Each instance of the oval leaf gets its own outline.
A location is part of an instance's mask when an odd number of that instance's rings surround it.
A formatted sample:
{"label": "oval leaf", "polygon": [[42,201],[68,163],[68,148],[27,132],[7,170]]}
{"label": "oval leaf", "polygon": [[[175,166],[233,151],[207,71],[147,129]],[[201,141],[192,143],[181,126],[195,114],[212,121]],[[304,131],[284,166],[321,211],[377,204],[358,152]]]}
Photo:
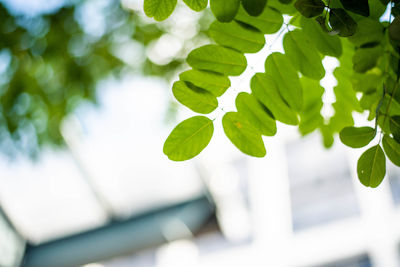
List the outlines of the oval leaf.
{"label": "oval leaf", "polygon": [[399,143],[400,143],[400,116],[394,116],[390,117],[390,130],[393,135],[394,139]]}
{"label": "oval leaf", "polygon": [[215,42],[223,46],[229,47],[235,49],[244,53],[253,53],[257,52],[263,48],[265,44],[265,39],[264,35],[257,29],[250,26],[246,28],[242,23],[242,25],[237,22],[233,21],[229,23],[223,23],[216,21],[210,25],[210,27],[208,32],[211,38],[215,39]]}
{"label": "oval leaf", "polygon": [[338,8],[332,8],[330,11],[329,21],[331,26],[334,31],[338,32],[338,35],[343,37],[347,37],[351,36],[355,34],[357,30],[357,24],[347,13],[344,9]]}
{"label": "oval leaf", "polygon": [[382,47],[380,46],[375,46],[377,47],[367,48],[361,48],[357,49],[352,58],[354,72],[355,71],[359,73],[364,73],[369,70],[375,67],[379,58],[382,56]]}
{"label": "oval leaf", "polygon": [[213,121],[203,116],[196,116],[186,120],[182,122],[176,126],[168,137],[164,144],[163,150],[164,154],[168,156],[169,159],[176,161],[182,161],[190,159],[197,155],[207,146],[211,139],[214,131]]}
{"label": "oval leaf", "polygon": [[229,22],[233,20],[237,13],[240,5],[240,0],[210,0],[210,7],[212,12],[219,22]]}
{"label": "oval leaf", "polygon": [[284,123],[291,125],[298,125],[298,119],[296,113],[285,103],[280,95],[275,82],[274,81],[271,76],[264,73],[256,73],[251,80],[250,85],[252,92],[257,99],[268,108],[276,119]]}
{"label": "oval leaf", "polygon": [[217,108],[218,104],[216,97],[209,92],[205,90],[195,86],[189,83],[181,81],[178,81],[173,84],[173,89],[172,87],[173,94],[178,101],[195,112],[205,114],[207,114],[213,111]]}
{"label": "oval leaf", "polygon": [[144,4],[143,5],[145,14],[149,17],[154,17],[155,21],[160,21],[164,20],[170,16],[175,8],[176,4],[177,4],[177,0],[144,0]]}
{"label": "oval leaf", "polygon": [[189,82],[196,86],[204,89],[208,91],[214,95],[218,97],[225,93],[225,91],[229,88],[231,84],[229,78],[218,73],[206,71],[196,70],[192,69],[184,72],[179,75],[180,80],[183,81]]}
{"label": "oval leaf", "polygon": [[268,115],[262,104],[260,104],[254,96],[244,92],[240,92],[236,98],[236,105],[238,112],[245,116],[248,121],[261,132],[261,134],[268,136],[272,136],[276,134],[277,129],[275,120]]}
{"label": "oval leaf", "polygon": [[344,144],[350,147],[354,148],[358,148],[363,147],[367,145],[372,141],[376,134],[375,129],[374,129],[370,127],[346,127],[341,130],[341,131],[339,135],[342,142]]}
{"label": "oval leaf", "polygon": [[385,134],[382,141],[383,146],[384,150],[385,151],[387,156],[395,165],[400,166],[400,144],[388,135]]}
{"label": "oval leaf", "polygon": [[320,0],[297,0],[295,4],[294,5],[295,7],[304,17],[309,18],[314,17],[320,15],[323,11],[325,7],[324,1]]}
{"label": "oval leaf", "polygon": [[292,62],[295,67],[304,75],[310,78],[317,80],[321,80],[325,75],[325,70],[322,64],[322,59],[315,47],[312,41],[307,37],[303,31],[299,30],[295,30],[287,32],[283,39],[283,46],[286,54]]}
{"label": "oval leaf", "polygon": [[254,16],[259,16],[263,11],[266,5],[267,1],[268,0],[242,0],[242,5],[249,15]]}
{"label": "oval leaf", "polygon": [[246,69],[247,65],[247,61],[244,55],[234,50],[217,45],[206,45],[191,51],[188,56],[187,59],[188,64],[195,69],[206,70],[217,72],[229,76],[235,76],[239,75]]}
{"label": "oval leaf", "polygon": [[239,10],[235,20],[237,20],[250,25],[258,29],[265,34],[271,34],[277,32],[281,27],[283,23],[283,17],[281,13],[275,9],[269,8],[271,7],[266,6],[263,11],[260,15],[256,17],[250,16],[241,8]]}
{"label": "oval leaf", "polygon": [[302,109],[303,101],[302,89],[297,72],[293,67],[290,61],[287,56],[278,52],[276,52],[269,55],[266,60],[265,65],[266,72],[272,76],[275,81],[280,93],[284,99],[294,110],[299,111]]}
{"label": "oval leaf", "polygon": [[366,44],[377,43],[379,43],[383,40],[384,36],[384,27],[381,23],[381,22],[374,20],[370,18],[363,18],[357,22],[357,32],[352,36],[347,39],[355,45],[359,47]]}
{"label": "oval leaf", "polygon": [[264,145],[260,131],[247,121],[245,117],[239,113],[235,112],[229,112],[224,115],[222,122],[224,130],[226,135],[235,146],[242,152],[251,156],[258,157],[264,157],[266,154],[265,146]]}
{"label": "oval leaf", "polygon": [[382,148],[378,145],[372,147],[363,153],[359,159],[357,165],[357,171],[358,177],[361,183],[366,186],[374,188],[380,185],[384,178],[386,171],[386,162],[384,153]]}
{"label": "oval leaf", "polygon": [[208,4],[208,0],[183,0],[188,7],[195,11],[200,11],[206,8]]}

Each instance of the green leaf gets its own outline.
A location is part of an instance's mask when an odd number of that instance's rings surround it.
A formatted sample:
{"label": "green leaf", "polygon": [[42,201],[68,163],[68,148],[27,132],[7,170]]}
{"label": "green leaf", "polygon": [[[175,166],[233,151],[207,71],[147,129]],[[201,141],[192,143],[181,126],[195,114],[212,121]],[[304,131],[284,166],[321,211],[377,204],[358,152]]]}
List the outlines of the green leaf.
{"label": "green leaf", "polygon": [[247,65],[247,61],[244,55],[234,50],[217,45],[206,45],[191,51],[188,56],[187,59],[188,64],[195,69],[206,70],[217,72],[229,76],[238,76],[246,69]]}
{"label": "green leaf", "polygon": [[175,8],[176,4],[177,4],[177,0],[144,0],[144,4],[143,5],[145,14],[149,17],[154,17],[155,21],[160,21],[164,20],[170,16]]}
{"label": "green leaf", "polygon": [[384,178],[386,171],[386,165],[385,156],[382,148],[378,145],[372,147],[366,151],[362,154],[358,161],[357,168],[358,177],[361,183],[365,186],[375,188],[380,185]]}
{"label": "green leaf", "polygon": [[216,21],[210,25],[208,33],[218,44],[235,49],[244,53],[253,53],[257,52],[263,48],[265,44],[265,39],[264,34],[257,29],[250,26],[246,27],[242,24],[242,25],[235,21],[228,23],[223,23]]}
{"label": "green leaf", "polygon": [[392,133],[395,140],[399,143],[400,143],[400,116],[394,116],[390,117],[390,130]]}
{"label": "green leaf", "polygon": [[266,60],[265,65],[266,72],[272,76],[276,83],[278,87],[279,91],[283,98],[294,110],[299,111],[302,109],[303,101],[302,89],[297,72],[292,65],[290,61],[287,56],[278,52],[276,52],[269,55]]}
{"label": "green leaf", "polygon": [[213,111],[217,108],[218,104],[216,97],[209,92],[205,90],[195,86],[189,83],[181,81],[176,81],[173,85],[172,90],[175,97],[179,102],[194,111],[198,113],[207,114]]}
{"label": "green leaf", "polygon": [[263,11],[266,5],[267,1],[268,0],[242,0],[242,5],[249,15],[254,16],[259,16]]}
{"label": "green leaf", "polygon": [[163,150],[164,154],[168,156],[168,158],[174,161],[182,161],[190,159],[197,155],[207,146],[211,139],[214,131],[213,121],[203,116],[196,116],[186,120],[182,122],[176,126],[168,137],[164,144]]}
{"label": "green leaf", "polygon": [[361,48],[357,49],[352,59],[353,64],[353,68],[356,72],[363,73],[375,67],[379,58],[382,56],[382,47],[380,46],[375,46],[377,47],[367,48]]}
{"label": "green leaf", "polygon": [[397,142],[392,138],[389,135],[385,134],[382,141],[383,146],[384,150],[385,151],[387,156],[395,165],[400,166],[400,144]]}
{"label": "green leaf", "polygon": [[224,115],[222,121],[223,127],[226,135],[235,146],[242,152],[251,156],[258,157],[264,157],[266,154],[265,146],[264,145],[260,131],[247,121],[245,117],[239,113],[235,112],[229,112]]}
{"label": "green leaf", "polygon": [[320,0],[297,0],[295,4],[294,5],[295,7],[304,17],[309,18],[314,17],[320,15],[323,11],[325,7],[324,1]]}
{"label": "green leaf", "polygon": [[310,39],[308,39],[304,32],[300,30],[294,30],[286,33],[283,39],[283,46],[286,54],[296,68],[304,75],[310,78],[317,80],[321,80],[325,75],[325,70],[322,64],[322,60],[313,43]]}
{"label": "green leaf", "polygon": [[285,103],[280,95],[276,84],[271,76],[264,73],[256,73],[252,78],[250,84],[251,90],[255,97],[264,105],[268,108],[276,119],[284,123],[292,125],[298,125],[298,119],[296,113]]}
{"label": "green leaf", "polygon": [[277,130],[275,120],[268,115],[264,108],[262,104],[260,104],[254,96],[244,92],[240,92],[236,98],[236,105],[238,112],[242,114],[250,123],[260,131],[262,135],[271,136],[275,135]]}
{"label": "green leaf", "polygon": [[240,5],[240,0],[210,0],[210,7],[212,12],[219,22],[229,22],[233,20],[237,13]]}
{"label": "green leaf", "polygon": [[200,11],[206,8],[208,4],[208,0],[183,0],[187,6],[191,8],[192,10],[196,11]]}
{"label": "green leaf", "polygon": [[358,148],[363,147],[367,145],[372,141],[376,134],[375,129],[370,127],[346,127],[341,130],[341,131],[339,135],[342,142],[344,144],[350,147],[354,148]]}
{"label": "green leaf", "polygon": [[305,34],[306,34],[312,39],[315,46],[322,54],[339,58],[342,54],[342,44],[340,38],[337,36],[328,34],[322,30],[317,21],[301,17],[300,24]]}
{"label": "green leaf", "polygon": [[333,8],[330,10],[330,14],[329,21],[331,26],[333,30],[338,32],[339,36],[346,37],[347,37],[351,36],[355,34],[357,30],[357,23],[348,15],[344,9],[338,8]]}
{"label": "green leaf", "polygon": [[383,40],[384,36],[384,27],[379,21],[370,19],[371,18],[363,18],[357,22],[358,26],[357,27],[357,31],[354,35],[349,37],[348,40],[357,46],[361,46],[365,44],[375,43],[379,43]]}
{"label": "green leaf", "polygon": [[[283,14],[293,15],[294,14],[297,12],[296,7],[295,9],[294,5],[289,5],[286,3],[282,3],[281,1],[277,0],[268,0],[267,3],[267,5],[277,10]],[[292,0],[287,0],[287,2],[292,2]]]}
{"label": "green leaf", "polygon": [[229,78],[218,73],[207,71],[196,70],[192,69],[184,72],[179,75],[180,80],[183,81],[189,82],[196,86],[204,89],[208,91],[214,95],[218,97],[224,94],[225,92],[231,85]]}
{"label": "green leaf", "polygon": [[352,12],[356,13],[363,16],[368,17],[370,13],[369,11],[369,7],[368,0],[340,0],[344,8],[345,9]]}
{"label": "green leaf", "polygon": [[303,136],[312,132],[323,124],[324,120],[320,113],[323,106],[322,97],[324,93],[324,89],[319,83],[319,81],[313,80],[304,76],[300,78],[300,80],[303,88],[307,89],[303,91],[304,99],[304,108],[301,110],[300,115],[299,131]]}
{"label": "green leaf", "polygon": [[392,40],[396,41],[400,41],[400,16],[397,16],[391,23],[389,27],[389,35]]}
{"label": "green leaf", "polygon": [[267,6],[260,15],[256,17],[250,16],[241,8],[239,10],[235,20],[237,20],[250,25],[258,29],[265,34],[271,34],[277,32],[281,27],[283,23],[283,18],[282,14],[278,11]]}

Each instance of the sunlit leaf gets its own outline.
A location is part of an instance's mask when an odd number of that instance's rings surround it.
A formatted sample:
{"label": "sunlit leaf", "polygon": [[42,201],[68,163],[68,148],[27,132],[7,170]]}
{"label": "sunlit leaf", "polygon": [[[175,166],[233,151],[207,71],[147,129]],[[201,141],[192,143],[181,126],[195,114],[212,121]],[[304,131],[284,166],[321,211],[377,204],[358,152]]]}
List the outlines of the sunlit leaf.
{"label": "sunlit leaf", "polygon": [[183,0],[186,4],[188,6],[193,10],[196,11],[200,11],[206,8],[208,4],[208,0]]}
{"label": "sunlit leaf", "polygon": [[357,24],[347,13],[344,9],[338,8],[333,8],[330,10],[330,14],[329,21],[331,26],[333,30],[338,32],[339,36],[346,37],[347,37],[351,36],[355,34],[357,30]]}
{"label": "sunlit leaf", "polygon": [[206,45],[191,51],[188,56],[187,59],[188,64],[195,69],[206,70],[217,72],[225,75],[234,76],[240,75],[247,67],[247,61],[244,55],[234,50],[217,45]]}
{"label": "sunlit leaf", "polygon": [[362,154],[358,161],[357,166],[357,171],[358,177],[361,183],[366,186],[374,188],[380,185],[384,178],[386,171],[386,164],[385,155],[382,149],[379,145],[377,145],[370,148]]}
{"label": "sunlit leaf", "polygon": [[354,148],[358,148],[363,147],[367,145],[372,141],[376,134],[375,129],[370,127],[344,127],[346,128],[342,129],[339,136],[342,143],[350,147]]}
{"label": "sunlit leaf", "polygon": [[234,19],[243,22],[252,26],[258,29],[265,34],[271,34],[277,32],[281,27],[283,23],[283,18],[282,14],[278,11],[267,6],[260,15],[256,17],[248,15],[242,8],[240,8],[237,15]]}
{"label": "sunlit leaf", "polygon": [[295,110],[298,111],[302,109],[303,100],[302,89],[297,72],[293,67],[290,61],[287,56],[278,52],[276,52],[269,55],[266,60],[265,65],[266,73],[271,74],[277,85],[279,92],[287,103]]}
{"label": "sunlit leaf", "polygon": [[145,14],[149,17],[154,17],[155,20],[160,21],[164,20],[170,16],[175,8],[176,4],[177,4],[177,0],[144,0],[144,4],[143,5]]}
{"label": "sunlit leaf", "polygon": [[194,85],[181,81],[176,81],[173,85],[172,90],[175,97],[179,102],[194,111],[198,113],[207,114],[211,112],[217,108],[218,104],[216,97],[209,92]]}
{"label": "sunlit leaf", "polygon": [[184,81],[189,82],[196,86],[204,89],[208,91],[214,95],[218,97],[225,93],[225,91],[229,88],[231,84],[229,78],[225,76],[218,73],[208,71],[204,71],[192,69],[181,73],[179,76],[180,80]]}
{"label": "sunlit leaf", "polygon": [[278,91],[277,86],[271,76],[264,73],[257,73],[252,77],[250,85],[252,92],[257,99],[270,110],[274,117],[278,120],[284,123],[292,125],[298,125],[298,119],[296,114],[283,100]]}
{"label": "sunlit leaf", "polygon": [[249,15],[253,16],[257,16],[261,14],[265,7],[267,2],[267,0],[242,0],[242,5]]}
{"label": "sunlit leaf", "polygon": [[240,5],[240,0],[210,0],[210,7],[213,14],[214,14],[218,21],[223,22],[229,22],[233,20],[237,13]]}
{"label": "sunlit leaf", "polygon": [[207,146],[211,139],[214,131],[213,121],[203,116],[196,116],[186,120],[182,122],[176,126],[168,137],[164,144],[163,150],[164,154],[168,156],[169,159],[176,161],[182,161],[190,159],[197,155]]}
{"label": "sunlit leaf", "polygon": [[398,166],[400,166],[400,143],[395,140],[388,135],[385,134],[382,141],[383,146],[384,150],[385,151],[387,156],[392,162],[394,164]]}
{"label": "sunlit leaf", "polygon": [[253,53],[257,52],[262,49],[265,44],[265,39],[264,34],[255,28],[249,26],[245,27],[244,25],[234,21],[227,23],[223,23],[216,21],[210,25],[208,33],[218,44],[235,49],[244,53]]}
{"label": "sunlit leaf", "polygon": [[254,96],[244,92],[240,92],[236,98],[236,107],[239,113],[246,117],[249,122],[260,131],[262,135],[271,136],[275,135],[277,130],[275,120],[269,116],[262,105],[257,100]]}
{"label": "sunlit leaf", "polygon": [[235,146],[242,152],[251,156],[258,157],[265,157],[266,153],[265,147],[262,139],[261,132],[251,124],[248,121],[244,116],[239,113],[235,112],[229,112],[224,115],[222,122],[224,130],[226,135]]}
{"label": "sunlit leaf", "polygon": [[294,5],[296,8],[304,17],[309,18],[314,17],[320,15],[323,11],[325,7],[324,1],[320,0],[297,0],[295,4]]}
{"label": "sunlit leaf", "polygon": [[357,46],[361,46],[367,44],[375,44],[375,43],[379,44],[382,40],[384,36],[384,28],[382,24],[378,21],[374,20],[370,18],[362,18],[364,19],[358,21],[357,24],[357,31],[354,35],[349,37],[348,40]]}

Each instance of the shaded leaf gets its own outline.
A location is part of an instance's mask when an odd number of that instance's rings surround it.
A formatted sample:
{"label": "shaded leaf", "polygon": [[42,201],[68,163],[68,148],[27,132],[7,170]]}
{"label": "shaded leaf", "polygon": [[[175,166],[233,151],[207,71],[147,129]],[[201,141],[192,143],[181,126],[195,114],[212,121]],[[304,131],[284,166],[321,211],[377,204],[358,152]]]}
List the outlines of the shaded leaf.
{"label": "shaded leaf", "polygon": [[180,80],[183,81],[189,82],[196,86],[204,89],[208,91],[214,95],[218,97],[225,93],[225,91],[229,88],[231,84],[229,78],[225,76],[218,73],[208,71],[204,71],[192,69],[184,72],[179,75]]}
{"label": "shaded leaf", "polygon": [[254,96],[244,92],[240,92],[236,98],[236,107],[239,113],[246,117],[249,122],[260,131],[262,135],[271,136],[275,135],[277,130],[275,120],[269,116],[262,105],[257,100]]}
{"label": "shaded leaf", "polygon": [[175,8],[176,4],[177,4],[177,0],[144,0],[144,4],[143,5],[145,14],[149,17],[154,17],[155,21],[160,21],[164,20],[170,16]]}
{"label": "shaded leaf", "polygon": [[237,13],[240,5],[240,0],[210,0],[210,7],[212,12],[219,22],[229,22],[233,20]]}
{"label": "shaded leaf", "polygon": [[384,37],[384,28],[382,24],[378,21],[368,18],[362,18],[364,19],[358,21],[357,24],[357,29],[356,33],[352,36],[349,37],[348,40],[357,46],[361,46],[365,44],[376,43],[380,43]]}
{"label": "shaded leaf", "polygon": [[382,49],[383,48],[380,46],[369,48],[358,48],[352,58],[353,64],[353,68],[356,72],[363,73],[371,69],[376,66],[378,60],[382,55]]}
{"label": "shaded leaf", "polygon": [[268,0],[242,0],[242,4],[247,13],[252,16],[259,16],[263,11],[266,5],[267,1]]}
{"label": "shaded leaf", "polygon": [[206,45],[191,51],[188,56],[187,59],[188,64],[195,69],[206,70],[217,72],[226,75],[235,76],[239,75],[246,69],[247,65],[247,61],[244,55],[234,50],[217,45]]}
{"label": "shaded leaf", "polygon": [[386,171],[386,165],[385,156],[382,148],[378,145],[372,147],[363,153],[359,159],[357,165],[357,171],[358,177],[361,183],[366,186],[374,188],[380,185],[384,178]]}
{"label": "shaded leaf", "polygon": [[294,5],[295,7],[304,17],[309,18],[314,17],[320,15],[323,11],[325,7],[324,1],[320,0],[297,0],[295,4]]}
{"label": "shaded leaf", "polygon": [[265,44],[265,39],[264,34],[255,28],[249,26],[247,28],[235,21],[227,23],[223,23],[216,21],[210,25],[208,33],[218,44],[235,49],[244,53],[253,53],[257,52],[263,48]]}
{"label": "shaded leaf", "polygon": [[187,6],[191,8],[192,10],[196,11],[200,11],[206,8],[208,4],[208,0],[183,0]]}
{"label": "shaded leaf", "polygon": [[369,144],[374,138],[376,134],[375,129],[370,127],[346,127],[341,130],[339,135],[342,142],[344,144],[350,147],[354,148],[358,148],[363,147]]}
{"label": "shaded leaf", "polygon": [[222,121],[223,127],[226,135],[235,146],[242,152],[251,156],[258,157],[264,157],[266,154],[265,146],[264,145],[260,131],[247,121],[245,117],[239,113],[235,112],[229,112],[224,115]]}
{"label": "shaded leaf", "polygon": [[400,116],[394,116],[390,117],[390,130],[393,135],[394,139],[399,143],[400,143]]}
{"label": "shaded leaf", "polygon": [[400,41],[400,16],[397,16],[391,23],[389,27],[389,35],[392,40],[396,41]]}
{"label": "shaded leaf", "polygon": [[173,94],[178,101],[195,112],[204,114],[208,114],[217,108],[218,104],[216,97],[209,92],[205,90],[185,82],[181,81],[176,81],[173,85],[172,90]]}
{"label": "shaded leaf", "polygon": [[369,11],[369,7],[368,0],[340,0],[344,8],[345,9],[352,12],[356,13],[363,16],[368,17],[370,13]]}
{"label": "shaded leaf", "polygon": [[348,15],[344,9],[338,8],[333,8],[330,10],[330,14],[329,21],[331,26],[333,30],[338,32],[339,36],[346,37],[347,37],[351,36],[355,34],[357,29],[357,23]]}
{"label": "shaded leaf", "polygon": [[280,95],[276,84],[270,75],[263,73],[256,73],[251,80],[250,85],[252,92],[257,99],[270,110],[274,117],[278,120],[284,123],[292,125],[298,125],[298,119],[296,113],[285,103]]}
{"label": "shaded leaf", "polygon": [[186,120],[182,122],[176,126],[168,137],[164,144],[163,150],[164,154],[168,156],[169,159],[176,161],[182,161],[190,159],[197,155],[207,146],[211,139],[214,131],[213,121],[203,116],[196,116]]}
{"label": "shaded leaf", "polygon": [[265,34],[271,34],[277,32],[281,27],[283,23],[283,18],[282,14],[278,11],[267,6],[260,15],[256,17],[248,15],[242,8],[240,8],[237,15],[234,19],[243,22],[252,26],[258,29]]}
{"label": "shaded leaf", "polygon": [[400,144],[397,142],[392,138],[389,135],[385,134],[382,141],[383,146],[384,150],[385,151],[387,156],[395,165],[400,166]]}
{"label": "shaded leaf", "polygon": [[279,91],[283,98],[294,110],[298,111],[302,109],[303,101],[302,89],[297,72],[292,65],[290,61],[287,56],[278,52],[276,52],[269,55],[266,60],[265,65],[266,72],[270,74],[275,81]]}

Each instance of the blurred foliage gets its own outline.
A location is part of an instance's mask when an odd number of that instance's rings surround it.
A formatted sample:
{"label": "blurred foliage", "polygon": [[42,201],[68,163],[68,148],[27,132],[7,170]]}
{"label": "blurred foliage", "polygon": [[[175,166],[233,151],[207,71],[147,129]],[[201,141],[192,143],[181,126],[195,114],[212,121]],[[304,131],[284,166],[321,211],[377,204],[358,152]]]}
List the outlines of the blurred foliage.
{"label": "blurred foliage", "polygon": [[[13,14],[0,3],[0,150],[11,157],[20,152],[35,156],[43,145],[63,146],[64,142],[60,129],[63,119],[84,101],[96,102],[96,85],[108,77],[118,77],[128,71],[148,75],[158,75],[168,79],[174,71],[182,64],[183,60],[173,58],[166,65],[157,65],[145,56],[145,47],[166,33],[166,27],[145,21],[133,11],[124,9],[118,1],[109,1],[101,10],[101,19],[104,26],[100,33],[94,34],[85,29],[85,23],[82,19],[82,13],[89,1],[84,1],[67,5],[49,14],[42,14],[32,17]],[[139,54],[139,59],[130,64],[123,63],[122,46],[127,44],[135,44]]]}

